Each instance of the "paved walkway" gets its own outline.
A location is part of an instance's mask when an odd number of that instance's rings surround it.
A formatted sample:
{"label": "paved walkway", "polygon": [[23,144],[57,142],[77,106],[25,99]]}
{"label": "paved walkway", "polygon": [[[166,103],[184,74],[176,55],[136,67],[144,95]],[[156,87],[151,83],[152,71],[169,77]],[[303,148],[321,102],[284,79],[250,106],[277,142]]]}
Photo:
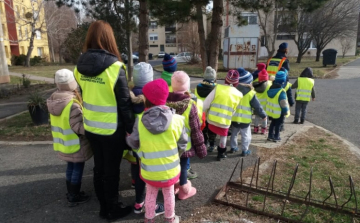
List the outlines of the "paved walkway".
{"label": "paved walkway", "polygon": [[[44,81],[48,83],[54,83],[54,78],[43,77],[32,75],[28,75],[28,78],[32,80],[40,81]],[[22,74],[19,73],[9,72],[9,75],[12,76],[23,77]]]}

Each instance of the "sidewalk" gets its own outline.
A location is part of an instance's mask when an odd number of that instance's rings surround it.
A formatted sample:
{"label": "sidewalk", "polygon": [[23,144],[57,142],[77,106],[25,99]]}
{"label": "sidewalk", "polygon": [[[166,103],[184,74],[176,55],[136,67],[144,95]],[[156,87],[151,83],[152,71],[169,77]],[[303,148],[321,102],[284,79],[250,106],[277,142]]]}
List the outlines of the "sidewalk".
{"label": "sidewalk", "polygon": [[[53,84],[54,82],[54,78],[50,78],[37,76],[33,75],[27,75],[27,77],[31,80],[41,81],[45,81],[45,82]],[[20,78],[24,77],[22,76],[23,74],[11,72],[9,72],[9,75],[11,76],[22,77]]]}

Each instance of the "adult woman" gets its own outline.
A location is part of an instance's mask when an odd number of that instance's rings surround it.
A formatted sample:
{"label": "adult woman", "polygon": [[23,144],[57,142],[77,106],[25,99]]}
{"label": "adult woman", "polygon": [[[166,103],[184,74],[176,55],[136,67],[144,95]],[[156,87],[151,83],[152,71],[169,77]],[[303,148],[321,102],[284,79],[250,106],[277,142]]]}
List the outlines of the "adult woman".
{"label": "adult woman", "polygon": [[118,193],[120,166],[123,151],[126,145],[125,139],[126,133],[131,133],[134,122],[134,116],[132,112],[131,101],[127,84],[126,75],[126,69],[120,58],[120,54],[117,47],[111,26],[106,22],[100,20],[92,23],[88,30],[84,47],[84,52],[79,59],[74,75],[82,91],[84,111],[84,122],[85,134],[89,141],[93,149],[94,155],[94,182],[95,192],[100,203],[100,217],[106,218],[112,220],[123,217],[129,214],[132,210],[130,206],[124,208],[118,201]]}

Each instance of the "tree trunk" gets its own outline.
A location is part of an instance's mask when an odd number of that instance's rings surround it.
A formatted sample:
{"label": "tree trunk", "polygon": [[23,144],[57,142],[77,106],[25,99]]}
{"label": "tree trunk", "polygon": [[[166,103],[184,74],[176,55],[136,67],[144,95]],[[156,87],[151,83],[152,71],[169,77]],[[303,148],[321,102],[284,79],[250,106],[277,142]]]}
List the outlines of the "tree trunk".
{"label": "tree trunk", "polygon": [[51,43],[51,48],[52,60],[54,64],[55,62],[55,55],[54,51],[53,40],[52,41],[50,37],[49,40]]}
{"label": "tree trunk", "polygon": [[34,43],[35,32],[36,31],[31,32],[31,38],[30,36],[29,46],[25,62],[25,66],[28,67],[30,67],[30,60],[31,56],[34,46],[33,42]]}
{"label": "tree trunk", "polygon": [[199,38],[200,44],[199,49],[200,47],[200,53],[202,62],[202,66],[204,72],[205,70],[208,65],[208,61],[206,45],[206,38],[203,20],[202,4],[197,4],[196,7],[196,21],[197,19]]}
{"label": "tree trunk", "polygon": [[213,3],[213,11],[211,25],[211,31],[209,37],[208,45],[209,49],[209,54],[208,52],[209,60],[208,58],[209,64],[207,64],[213,68],[213,69],[217,70],[218,68],[219,43],[220,43],[219,39],[221,39],[221,29],[223,24],[222,17],[224,8],[223,5],[223,0],[214,0]]}
{"label": "tree trunk", "polygon": [[126,27],[126,33],[128,52],[128,62],[127,67],[128,77],[128,81],[131,81],[132,79],[133,63],[132,52],[131,33],[131,22],[130,11],[129,6],[130,8],[130,4],[129,0],[126,0],[125,3],[125,9]]}
{"label": "tree trunk", "polygon": [[149,15],[148,4],[147,0],[140,0],[139,19],[139,62],[148,62],[148,55],[147,57],[149,50],[149,39],[148,35],[149,23]]}
{"label": "tree trunk", "polygon": [[296,63],[301,63],[302,57],[303,55],[299,53],[296,60]]}
{"label": "tree trunk", "polygon": [[320,57],[322,49],[317,47],[316,56],[316,61],[318,62],[320,59]]}

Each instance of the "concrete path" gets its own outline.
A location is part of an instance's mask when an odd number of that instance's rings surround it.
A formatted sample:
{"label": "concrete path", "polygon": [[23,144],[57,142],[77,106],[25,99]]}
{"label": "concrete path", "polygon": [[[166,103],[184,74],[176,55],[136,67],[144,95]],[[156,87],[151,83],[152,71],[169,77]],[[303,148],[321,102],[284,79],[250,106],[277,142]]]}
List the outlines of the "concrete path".
{"label": "concrete path", "polygon": [[[54,82],[54,78],[43,77],[32,75],[27,75],[28,78],[32,80],[41,81],[45,81],[45,82],[53,84]],[[9,72],[10,77],[11,76],[15,76],[20,77],[22,78],[22,74],[19,73]]]}

